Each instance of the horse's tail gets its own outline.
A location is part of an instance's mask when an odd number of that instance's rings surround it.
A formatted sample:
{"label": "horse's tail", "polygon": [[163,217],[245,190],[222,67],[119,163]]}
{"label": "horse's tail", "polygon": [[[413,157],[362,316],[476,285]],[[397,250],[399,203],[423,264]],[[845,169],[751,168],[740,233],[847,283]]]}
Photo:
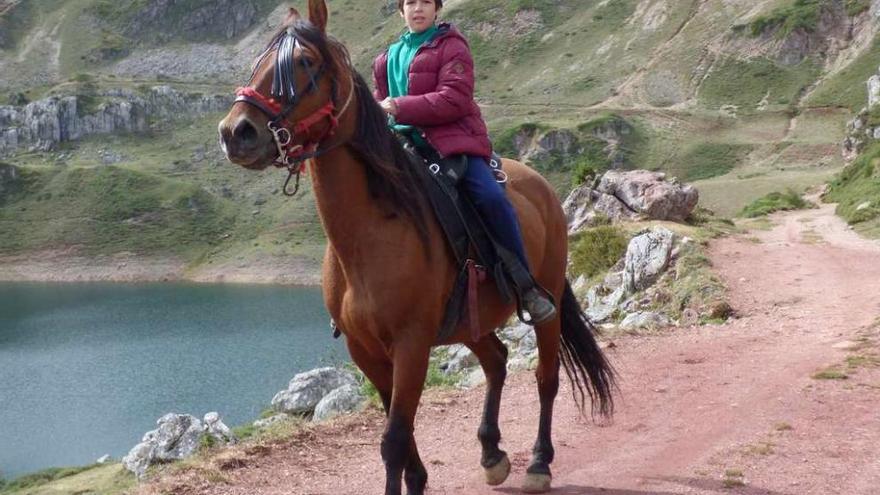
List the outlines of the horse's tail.
{"label": "horse's tail", "polygon": [[580,410],[584,412],[586,393],[591,399],[591,410],[594,415],[598,411],[602,416],[611,417],[614,407],[612,393],[616,386],[616,373],[599,346],[594,336],[596,330],[579,305],[568,281],[567,280],[561,303],[561,336],[562,344],[559,352],[561,361],[572,384],[572,392]]}

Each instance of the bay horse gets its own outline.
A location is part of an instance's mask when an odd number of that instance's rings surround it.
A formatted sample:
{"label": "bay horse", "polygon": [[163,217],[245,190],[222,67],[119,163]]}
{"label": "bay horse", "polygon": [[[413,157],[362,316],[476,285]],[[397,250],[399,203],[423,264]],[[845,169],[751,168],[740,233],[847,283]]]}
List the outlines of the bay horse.
{"label": "bay horse", "polygon": [[[255,62],[249,83],[236,91],[236,101],[219,126],[221,146],[230,162],[259,171],[271,164],[288,168],[298,181],[301,169],[308,168],[319,215],[328,240],[322,271],[322,286],[325,305],[343,334],[352,359],[378,390],[387,418],[380,449],[386,472],[385,495],[399,495],[405,483],[408,494],[423,494],[428,478],[414,439],[414,419],[426,377],[430,357],[457,271],[438,222],[431,216],[417,174],[363,78],[353,68],[345,46],[326,33],[328,11],[324,0],[309,0],[307,19],[291,8],[284,23]],[[612,414],[615,374],[593,336],[593,328],[581,310],[566,278],[567,252],[567,225],[560,203],[550,185],[535,170],[507,158],[502,164],[509,177],[507,193],[517,212],[529,261],[537,281],[560,302],[557,316],[535,328],[539,356],[536,372],[540,409],[538,435],[522,489],[536,494],[549,491],[554,450],[551,439],[553,404],[558,391],[560,362],[565,367],[581,412],[588,394],[593,413]],[[464,324],[444,344],[463,343],[476,355],[488,381],[484,409],[477,435],[482,447],[481,463],[488,485],[503,484],[512,469],[507,454],[498,447],[501,435],[498,423],[500,401],[506,374],[507,349],[494,332],[510,318],[515,306],[504,302],[494,286],[480,285],[479,335],[475,338]]]}

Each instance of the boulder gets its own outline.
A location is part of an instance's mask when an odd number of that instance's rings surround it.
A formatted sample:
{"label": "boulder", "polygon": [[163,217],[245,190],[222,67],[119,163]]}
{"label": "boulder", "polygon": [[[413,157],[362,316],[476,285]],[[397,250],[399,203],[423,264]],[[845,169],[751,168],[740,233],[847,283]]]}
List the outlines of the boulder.
{"label": "boulder", "polygon": [[145,433],[141,442],[131,449],[122,460],[124,467],[135,474],[139,479],[144,476],[148,467],[155,462],[165,462],[183,459],[190,456],[196,452],[200,445],[201,438],[205,433],[205,427],[201,421],[192,415],[170,413],[161,417],[157,422],[158,428]]}
{"label": "boulder", "polygon": [[481,367],[476,367],[469,372],[459,383],[459,386],[466,389],[475,387],[485,383],[486,380],[485,375]]}
{"label": "boulder", "polygon": [[221,443],[237,443],[237,438],[227,426],[221,420],[219,413],[215,412],[209,412],[204,416],[203,420],[206,428],[206,432],[216,440]]}
{"label": "boulder", "polygon": [[151,437],[145,437],[150,441],[154,441],[156,446],[154,454],[155,459],[163,461],[171,461],[183,459],[190,456],[198,450],[201,438],[205,431],[205,425],[193,415],[169,413],[158,420],[158,428]]}
{"label": "boulder", "polygon": [[647,329],[654,329],[667,327],[673,325],[672,321],[664,314],[651,312],[638,312],[627,315],[620,324],[620,328],[626,330]]}
{"label": "boulder", "polygon": [[680,184],[676,179],[667,181],[663,173],[642,170],[626,171],[610,170],[603,175],[598,187],[598,191],[616,198],[626,205],[628,209],[655,220],[684,221],[695,207],[699,199],[699,193],[693,186]]}
{"label": "boulder", "polygon": [[574,189],[562,205],[568,221],[570,235],[584,228],[593,227],[610,221],[614,222],[635,221],[648,219],[674,221],[680,222],[685,220],[695,208],[699,198],[699,193],[693,186],[680,184],[677,180],[666,181],[665,174],[643,170],[627,171],[610,170],[604,174],[595,187],[589,184],[582,185]]}
{"label": "boulder", "polygon": [[626,252],[623,279],[627,293],[632,293],[645,289],[654,283],[669,265],[676,235],[671,231],[662,227],[654,227],[653,229],[643,232],[631,239]]}
{"label": "boulder", "polygon": [[868,107],[870,108],[879,103],[880,103],[880,75],[876,74],[870,77],[867,81],[868,101]]}
{"label": "boulder", "polygon": [[271,405],[277,411],[289,414],[306,414],[311,413],[324,396],[344,385],[358,386],[357,380],[352,373],[332,367],[325,367],[298,374],[290,381],[287,389],[279,392],[273,397]]}
{"label": "boulder", "polygon": [[363,406],[365,398],[361,391],[360,387],[356,385],[347,384],[335,389],[328,394],[316,405],[314,410],[313,421],[321,421],[342,414],[357,411]]}
{"label": "boulder", "polygon": [[566,215],[569,227],[569,233],[572,234],[586,228],[594,227],[609,222],[637,221],[645,218],[629,208],[623,202],[611,195],[604,194],[588,185],[582,185],[572,190],[562,205]]}
{"label": "boulder", "polygon": [[461,372],[463,370],[478,365],[478,358],[465,346],[460,344],[452,345],[447,348],[447,360],[439,366],[441,370],[448,374]]}
{"label": "boulder", "polygon": [[595,323],[601,323],[611,319],[623,300],[626,293],[625,289],[622,285],[610,290],[606,285],[601,284],[590,289],[587,294],[587,306],[585,313],[590,320]]}
{"label": "boulder", "polygon": [[122,458],[122,463],[125,468],[135,474],[139,480],[145,476],[147,470],[153,459],[153,454],[155,450],[155,444],[149,441],[144,441],[132,448],[127,455]]}

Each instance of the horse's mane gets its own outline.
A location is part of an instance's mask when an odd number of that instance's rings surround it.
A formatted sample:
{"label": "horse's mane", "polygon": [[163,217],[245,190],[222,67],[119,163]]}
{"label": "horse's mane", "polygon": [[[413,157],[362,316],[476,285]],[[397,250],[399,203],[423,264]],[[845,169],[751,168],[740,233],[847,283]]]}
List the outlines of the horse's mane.
{"label": "horse's mane", "polygon": [[[338,87],[337,81],[351,74],[357,107],[357,126],[349,145],[364,164],[370,195],[385,204],[393,215],[401,214],[413,223],[423,241],[428,245],[428,233],[425,213],[426,207],[419,177],[407,154],[396,137],[388,127],[386,115],[374,98],[369,87],[361,75],[353,68],[347,48],[331,35],[326,35],[309,22],[297,19],[292,24],[282,27],[274,36],[257,62],[257,66],[270,50],[280,47],[285,38],[291,33],[320,53],[322,59],[329,64],[329,76],[334,78],[333,91]],[[334,102],[339,105],[340,95],[333,94]]]}

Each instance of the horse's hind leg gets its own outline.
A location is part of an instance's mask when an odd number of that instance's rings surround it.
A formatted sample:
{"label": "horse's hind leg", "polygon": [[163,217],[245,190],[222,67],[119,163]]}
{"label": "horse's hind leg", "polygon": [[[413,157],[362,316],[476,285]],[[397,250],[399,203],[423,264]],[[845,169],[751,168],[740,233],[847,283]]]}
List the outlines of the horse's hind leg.
{"label": "horse's hind leg", "polygon": [[550,464],[554,458],[554,450],[551,438],[551,430],[554,401],[559,387],[559,377],[560,321],[558,317],[551,321],[536,327],[536,336],[539,358],[536,373],[540,405],[540,414],[538,436],[533,448],[533,456],[527,471],[527,475],[523,485],[523,490],[527,493],[543,493],[550,490],[551,478]]}
{"label": "horse's hind leg", "polygon": [[499,448],[501,435],[498,423],[501,396],[506,374],[507,349],[493,332],[476,343],[466,344],[478,358],[487,380],[487,388],[482,419],[478,432],[478,437],[482,446],[481,464],[485,471],[486,481],[491,486],[499,485],[506,480],[510,472],[510,462],[506,453]]}

